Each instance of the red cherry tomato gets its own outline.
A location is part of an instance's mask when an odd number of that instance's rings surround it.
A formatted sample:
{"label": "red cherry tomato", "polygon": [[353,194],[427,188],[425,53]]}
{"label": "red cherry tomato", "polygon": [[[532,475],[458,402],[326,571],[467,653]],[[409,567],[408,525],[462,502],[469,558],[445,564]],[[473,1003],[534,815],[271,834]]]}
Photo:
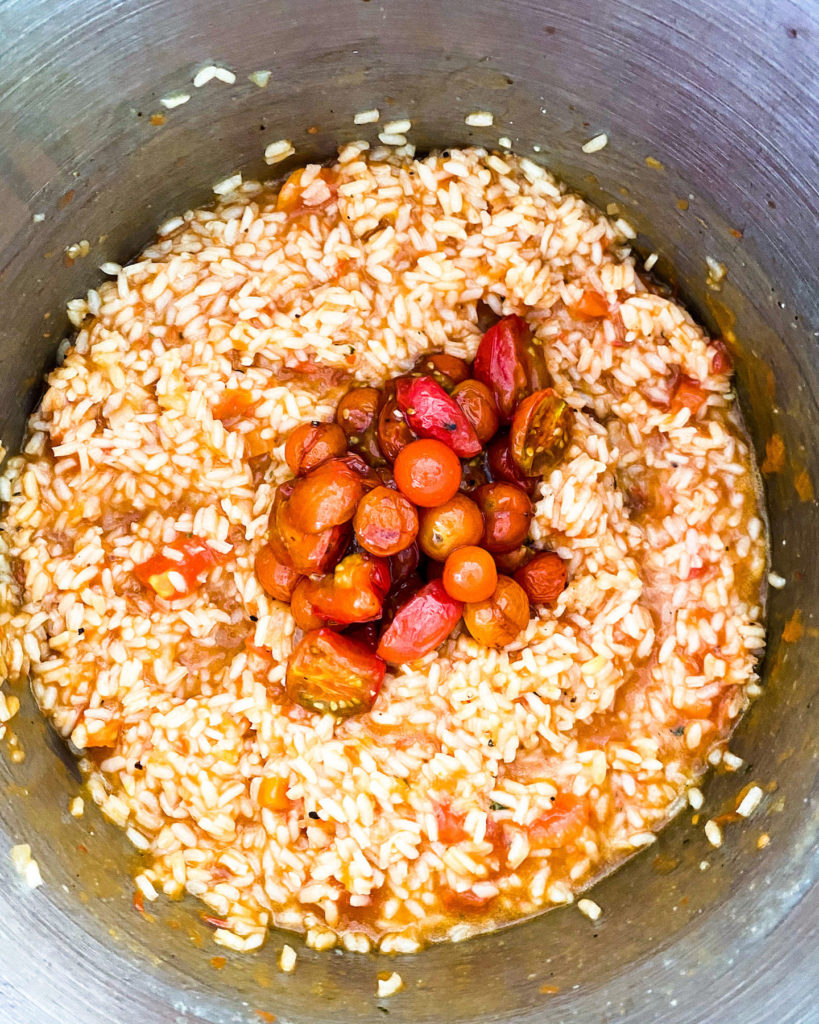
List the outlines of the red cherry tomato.
{"label": "red cherry tomato", "polygon": [[289,602],[292,596],[293,591],[302,577],[293,569],[277,558],[269,545],[265,545],[260,549],[255,558],[254,569],[259,582],[266,593],[280,601]]}
{"label": "red cherry tomato", "polygon": [[364,552],[349,554],[337,564],[332,574],[306,581],[302,592],[305,601],[309,603],[313,614],[326,621],[341,624],[371,621],[380,617],[384,599],[391,584],[389,566],[386,560]]}
{"label": "red cherry tomato", "polygon": [[529,396],[521,402],[514,414],[509,437],[511,457],[521,473],[527,476],[539,476],[556,463],[570,442],[574,412],[553,389],[547,388]]}
{"label": "red cherry tomato", "polygon": [[527,536],[532,515],[532,504],[527,494],[520,487],[503,482],[482,485],[474,494],[474,499],[484,516],[484,527],[483,546],[492,552],[501,552],[510,551],[520,546]]}
{"label": "red cherry tomato", "polygon": [[450,447],[435,439],[425,439],[412,442],[400,451],[394,467],[395,479],[400,491],[415,504],[424,507],[431,507],[442,504],[454,496],[461,482],[461,466],[458,458]]}
{"label": "red cherry tomato", "polygon": [[467,379],[458,385],[452,392],[452,397],[462,410],[467,419],[474,429],[481,444],[485,444],[495,436],[499,426],[499,418],[492,392],[484,383],[473,379]]}
{"label": "red cherry tomato", "polygon": [[309,710],[343,717],[368,711],[373,705],[382,685],[386,667],[384,661],[361,643],[325,628],[307,632],[289,657],[285,682],[285,691],[290,700]]}
{"label": "red cherry tomato", "polygon": [[433,378],[424,376],[415,378],[409,377],[398,378],[395,382],[396,400],[410,427],[419,437],[436,439],[447,445],[460,457],[472,457],[480,452],[481,444],[473,427],[458,404]]}
{"label": "red cherry tomato", "polygon": [[486,647],[502,647],[514,641],[526,627],[529,621],[530,613],[529,601],[523,589],[511,578],[502,575],[498,576],[495,590],[491,597],[483,601],[466,603],[463,613],[465,625],[476,641]]}
{"label": "red cherry tomato", "polygon": [[467,546],[458,549],[450,554],[445,563],[442,579],[445,589],[451,597],[464,602],[474,602],[483,601],[491,597],[496,588],[498,576],[493,558],[485,549],[475,546]]}
{"label": "red cherry tomato", "polygon": [[566,587],[567,577],[566,563],[554,552],[548,551],[535,554],[527,564],[516,571],[513,578],[524,590],[531,602],[538,604],[549,604],[555,601]]}
{"label": "red cherry tomato", "polygon": [[225,555],[215,550],[204,538],[193,536],[182,536],[163,546],[154,556],[134,567],[134,574],[139,581],[150,588],[160,597],[166,600],[172,600],[187,596],[196,589],[199,575],[225,561]]}
{"label": "red cherry tomato", "polygon": [[431,377],[447,391],[451,392],[454,387],[470,375],[468,364],[460,358],[443,353],[428,353],[417,360],[412,372]]}
{"label": "red cherry tomato", "polygon": [[503,318],[486,332],[479,345],[473,365],[473,376],[487,386],[492,392],[501,422],[510,423],[517,405],[532,391],[547,386],[548,380],[541,349],[533,340],[528,325],[520,316],[512,315]]}
{"label": "red cherry tomato", "polygon": [[418,438],[408,423],[405,415],[399,406],[395,396],[395,383],[391,381],[384,386],[384,402],[378,415],[377,436],[378,445],[385,458],[391,462],[395,462],[402,449]]}
{"label": "red cherry tomato", "polygon": [[340,458],[334,458],[323,463],[295,482],[292,493],[287,502],[287,515],[291,524],[298,529],[315,534],[350,521],[365,490],[365,486],[361,475]]}
{"label": "red cherry tomato", "polygon": [[364,496],[358,504],[353,523],[356,537],[360,545],[372,554],[384,557],[394,555],[408,547],[414,541],[419,529],[418,515],[414,505],[401,493],[380,485]]}
{"label": "red cherry tomato", "polygon": [[361,644],[369,650],[375,652],[377,648],[379,640],[379,623],[374,621],[365,623],[355,624],[344,630],[344,636]]}
{"label": "red cherry tomato", "polygon": [[304,423],[297,427],[290,435],[285,445],[284,453],[288,466],[296,476],[302,476],[329,459],[343,455],[347,450],[346,438],[342,429],[336,423]]}
{"label": "red cherry tomato", "polygon": [[462,603],[450,597],[439,580],[425,585],[401,607],[390,624],[382,635],[378,650],[379,655],[387,662],[397,664],[414,661],[440,646],[460,620],[463,608]]}

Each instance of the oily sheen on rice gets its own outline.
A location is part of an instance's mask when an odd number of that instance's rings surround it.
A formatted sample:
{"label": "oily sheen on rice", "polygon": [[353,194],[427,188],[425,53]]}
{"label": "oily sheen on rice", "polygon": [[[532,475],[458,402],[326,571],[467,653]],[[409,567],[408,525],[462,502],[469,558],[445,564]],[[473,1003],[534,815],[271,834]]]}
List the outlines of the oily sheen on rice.
{"label": "oily sheen on rice", "polygon": [[[767,549],[750,452],[741,429],[729,378],[705,334],[678,304],[649,289],[637,273],[623,230],[530,162],[473,148],[421,159],[376,155],[357,143],[339,153],[337,199],[298,217],[275,211],[275,190],[247,182],[213,208],[188,212],[112,280],[69,307],[78,332],[34,417],[24,454],[9,463],[3,542],[14,573],[1,576],[0,669],[12,681],[29,674],[43,713],[81,750],[94,730],[121,721],[115,745],[82,760],[92,797],[151,860],[137,881],[144,898],[192,893],[217,920],[216,941],[240,951],[259,947],[272,924],[305,932],[312,946],[411,951],[430,938],[454,938],[571,898],[597,874],[652,840],[742,713],[764,639],[759,601]],[[263,593],[253,569],[276,485],[289,476],[282,448],[289,432],[304,419],[329,419],[350,380],[381,383],[433,348],[471,359],[479,340],[478,301],[500,314],[523,314],[542,344],[555,387],[577,412],[567,456],[539,483],[532,537],[568,561],[569,587],[506,650],[486,650],[462,632],[424,660],[389,673],[372,713],[346,720],[289,711],[280,690],[295,628],[289,609]],[[166,603],[147,594],[132,569],[181,532],[202,536],[227,557],[189,598]],[[656,398],[679,372],[702,383],[708,403],[697,415]],[[226,388],[250,388],[253,414],[224,424],[211,413]],[[571,313],[589,288],[604,296],[618,316],[585,322]],[[271,811],[257,800],[263,778],[286,777],[289,811]],[[584,810],[562,833],[560,806]],[[304,171],[303,189],[318,177],[318,166]]]}

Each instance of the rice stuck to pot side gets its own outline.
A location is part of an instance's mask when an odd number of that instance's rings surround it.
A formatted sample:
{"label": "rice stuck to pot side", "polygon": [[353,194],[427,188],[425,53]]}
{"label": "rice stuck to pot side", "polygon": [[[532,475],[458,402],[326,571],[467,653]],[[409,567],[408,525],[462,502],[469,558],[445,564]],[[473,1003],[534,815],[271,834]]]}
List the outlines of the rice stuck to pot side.
{"label": "rice stuck to pot side", "polygon": [[[24,454],[10,462],[3,536],[14,578],[5,574],[0,649],[5,677],[30,676],[42,711],[81,749],[93,798],[150,859],[138,882],[143,895],[197,895],[217,922],[216,940],[234,949],[255,949],[273,924],[305,932],[312,946],[411,951],[430,938],[454,938],[568,899],[604,869],[652,840],[742,712],[764,638],[759,600],[767,550],[749,449],[743,437],[724,358],[683,309],[642,282],[620,227],[528,161],[471,148],[417,159],[372,159],[361,143],[341,150],[330,195],[317,165],[301,171],[300,188],[315,200],[297,215],[275,211],[275,192],[247,181],[212,209],[187,212],[113,280],[70,307],[79,331],[34,417]],[[329,419],[350,380],[382,383],[434,348],[471,360],[480,339],[477,304],[524,316],[542,344],[555,387],[576,411],[574,438],[563,460],[539,483],[533,539],[568,561],[570,584],[552,608],[540,610],[519,640],[502,651],[483,649],[463,632],[422,661],[389,673],[372,712],[345,720],[289,711],[280,691],[295,628],[290,609],[264,594],[253,572],[275,487],[290,475],[282,456],[286,435],[304,419]],[[203,536],[227,557],[187,599],[167,603],[148,594],[132,570],[181,532]],[[696,415],[661,400],[680,373],[701,383],[708,401]],[[211,412],[228,388],[251,391],[252,413],[226,425]],[[588,288],[604,296],[616,314],[592,322],[571,315]],[[271,775],[287,779],[287,811],[261,807],[258,787]]]}

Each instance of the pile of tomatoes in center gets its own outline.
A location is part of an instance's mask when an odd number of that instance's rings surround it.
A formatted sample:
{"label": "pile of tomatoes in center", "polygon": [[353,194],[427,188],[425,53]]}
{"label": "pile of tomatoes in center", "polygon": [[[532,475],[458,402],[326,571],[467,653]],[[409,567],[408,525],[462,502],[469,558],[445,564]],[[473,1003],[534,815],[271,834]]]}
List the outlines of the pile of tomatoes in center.
{"label": "pile of tomatoes in center", "polygon": [[566,585],[566,566],[556,553],[527,546],[535,483],[562,455],[570,439],[573,412],[551,387],[541,351],[523,318],[507,315],[484,333],[472,365],[444,353],[424,355],[410,372],[379,387],[355,387],[340,400],[335,423],[302,423],[288,438],[284,454],[295,478],[278,486],[270,514],[268,540],[254,564],[260,584],[272,597],[289,603],[297,626],[305,632],[289,658],[285,687],[288,697],[303,707],[342,716],[369,710],[378,694],[387,666],[411,662],[438,648],[461,622],[478,643],[499,648],[515,640],[529,623],[531,606],[553,602]]}

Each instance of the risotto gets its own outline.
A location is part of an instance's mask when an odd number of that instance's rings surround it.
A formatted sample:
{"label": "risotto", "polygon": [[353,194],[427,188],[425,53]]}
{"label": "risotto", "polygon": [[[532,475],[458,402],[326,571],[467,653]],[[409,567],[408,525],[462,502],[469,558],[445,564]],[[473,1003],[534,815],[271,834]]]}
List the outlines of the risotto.
{"label": "risotto", "polygon": [[[214,206],[173,219],[138,259],[68,309],[78,330],[32,419],[23,455],[10,459],[2,536],[10,566],[0,627],[0,668],[11,681],[28,675],[42,711],[76,749],[92,797],[145,857],[136,884],[145,899],[189,894],[201,900],[217,941],[238,951],[260,947],[271,925],[298,930],[313,947],[410,952],[429,940],[456,939],[570,900],[603,873],[653,840],[743,713],[764,641],[761,604],[767,549],[755,469],[736,406],[728,352],[638,271],[625,231],[529,161],[474,148],[413,159],[369,153],[364,143],[344,147],[334,165],[301,168],[280,188],[240,182]],[[422,480],[407,463],[419,445],[444,461]],[[353,482],[354,501],[325,515],[339,473]],[[367,395],[373,416],[358,428],[344,411]],[[423,419],[432,393],[451,421]],[[507,376],[495,357],[505,344],[516,360]],[[310,559],[295,553],[309,533]]]}

